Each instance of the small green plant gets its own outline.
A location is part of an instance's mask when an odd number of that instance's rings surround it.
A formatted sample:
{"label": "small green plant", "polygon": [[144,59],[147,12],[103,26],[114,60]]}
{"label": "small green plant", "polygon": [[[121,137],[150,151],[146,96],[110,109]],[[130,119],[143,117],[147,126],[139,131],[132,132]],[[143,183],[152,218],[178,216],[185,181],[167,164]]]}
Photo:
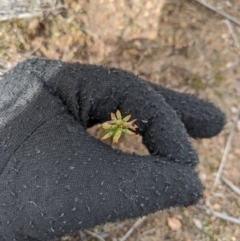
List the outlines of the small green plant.
{"label": "small green plant", "polygon": [[123,119],[121,113],[118,109],[116,112],[116,116],[114,113],[111,113],[111,120],[103,123],[101,126],[103,129],[108,130],[110,131],[100,139],[102,140],[107,139],[111,137],[113,137],[113,143],[117,143],[121,135],[124,133],[131,135],[135,135],[134,131],[139,127],[135,124],[134,124],[136,121],[136,119],[132,120],[133,121],[127,122],[130,120],[131,116],[132,115],[128,115],[125,117]]}

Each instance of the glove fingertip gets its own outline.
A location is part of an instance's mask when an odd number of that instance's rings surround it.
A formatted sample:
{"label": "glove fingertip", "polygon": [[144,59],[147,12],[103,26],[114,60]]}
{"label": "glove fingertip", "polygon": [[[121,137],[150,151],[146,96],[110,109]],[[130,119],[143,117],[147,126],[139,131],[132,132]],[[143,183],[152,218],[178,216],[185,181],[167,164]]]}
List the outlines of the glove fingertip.
{"label": "glove fingertip", "polygon": [[198,107],[200,111],[195,115],[198,117],[194,118],[196,116],[194,115],[190,115],[188,119],[184,121],[187,131],[191,137],[196,138],[209,138],[215,136],[221,132],[224,127],[226,123],[226,117],[224,113],[217,107],[215,106],[211,103],[204,101],[201,102],[202,107]]}

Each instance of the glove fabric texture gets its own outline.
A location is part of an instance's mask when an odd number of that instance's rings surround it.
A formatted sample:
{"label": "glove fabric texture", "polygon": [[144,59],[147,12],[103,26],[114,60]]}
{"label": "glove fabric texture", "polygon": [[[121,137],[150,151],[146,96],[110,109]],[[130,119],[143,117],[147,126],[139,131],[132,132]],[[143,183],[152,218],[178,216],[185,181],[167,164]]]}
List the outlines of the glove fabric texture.
{"label": "glove fabric texture", "polygon": [[[187,94],[178,93],[148,82],[128,72],[119,69],[33,58],[19,64],[0,80],[0,241],[30,241],[51,240],[80,229],[90,228],[103,223],[141,216],[171,207],[193,205],[202,197],[203,187],[195,170],[199,160],[196,152],[190,143],[189,136],[196,138],[208,138],[220,133],[225,123],[225,115],[212,104]],[[139,127],[138,131],[151,155],[145,156],[123,153],[96,139],[86,132],[86,128],[108,120],[111,112],[115,112],[118,108],[124,116],[131,114]]]}

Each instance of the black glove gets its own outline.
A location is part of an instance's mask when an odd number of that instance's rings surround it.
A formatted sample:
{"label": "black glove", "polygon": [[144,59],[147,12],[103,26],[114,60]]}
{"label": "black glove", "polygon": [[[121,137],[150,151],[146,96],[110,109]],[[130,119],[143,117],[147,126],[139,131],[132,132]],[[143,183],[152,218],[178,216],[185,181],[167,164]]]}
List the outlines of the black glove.
{"label": "black glove", "polygon": [[[216,135],[224,126],[225,118],[222,112],[211,104],[186,94],[180,94],[147,82],[130,73],[118,69],[39,59],[35,58],[19,64],[0,81],[0,240],[49,240],[69,233],[76,230],[88,228],[102,223],[141,216],[174,206],[186,206],[194,204],[202,197],[202,185],[194,169],[198,161],[198,157],[189,140],[187,133],[193,137],[210,137]],[[109,119],[111,112],[115,112],[118,108],[124,116],[130,114],[137,119],[138,130],[152,156],[131,155],[115,150],[86,133],[86,128]]]}

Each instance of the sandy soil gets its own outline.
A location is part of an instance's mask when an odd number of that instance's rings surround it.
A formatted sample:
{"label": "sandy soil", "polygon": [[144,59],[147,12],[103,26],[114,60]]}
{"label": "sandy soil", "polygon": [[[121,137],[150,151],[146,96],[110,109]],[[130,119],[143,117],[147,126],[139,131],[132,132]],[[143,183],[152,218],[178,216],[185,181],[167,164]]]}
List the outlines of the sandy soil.
{"label": "sandy soil", "polygon": [[[193,0],[169,0],[164,1],[152,0],[113,1],[109,0],[91,1],[74,1],[66,0],[63,7],[57,0],[54,9],[46,11],[44,16],[10,20],[0,23],[0,74],[15,65],[18,60],[34,55],[67,61],[79,61],[83,63],[100,64],[122,68],[133,72],[148,80],[182,92],[191,93],[215,103],[226,113],[228,121],[223,131],[216,138],[200,140],[191,140],[199,153],[201,162],[198,168],[200,172],[201,179],[205,186],[205,198],[200,202],[198,207],[176,208],[159,212],[148,216],[133,232],[126,240],[151,241],[163,240],[176,241],[210,240],[217,241],[236,241],[240,239],[240,225],[218,218],[215,213],[205,211],[208,209],[240,220],[240,197],[221,179],[218,185],[214,186],[215,179],[227,144],[230,148],[227,156],[222,175],[240,188],[240,120],[236,118],[240,109],[240,26],[226,20],[225,18]],[[107,241],[114,240],[120,240],[138,220],[128,220],[114,224],[107,224],[90,230],[99,235]],[[236,0],[207,0],[219,10],[223,11],[240,20],[240,2]],[[146,149],[141,143],[141,137],[127,137],[116,147],[128,152],[136,152],[144,155],[148,153]],[[97,240],[89,233],[82,231],[61,239],[62,241]],[[99,136],[99,127],[95,126],[90,132],[97,137]]]}

